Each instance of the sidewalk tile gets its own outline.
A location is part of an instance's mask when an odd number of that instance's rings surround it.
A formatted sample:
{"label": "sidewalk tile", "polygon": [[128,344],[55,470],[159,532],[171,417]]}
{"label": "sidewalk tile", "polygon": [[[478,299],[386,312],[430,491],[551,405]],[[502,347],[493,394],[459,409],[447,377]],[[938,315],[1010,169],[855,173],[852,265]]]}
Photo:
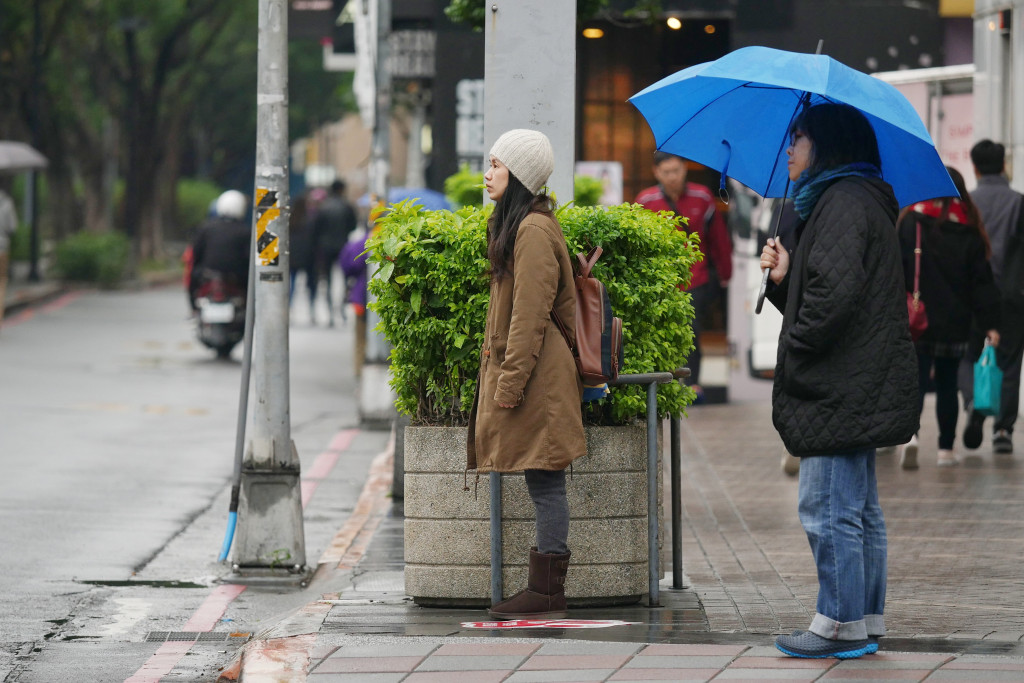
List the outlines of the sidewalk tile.
{"label": "sidewalk tile", "polygon": [[791,683],[799,681],[809,683],[819,679],[821,671],[809,669],[773,669],[769,670],[741,669],[737,670],[727,669],[716,676],[714,680],[747,681],[756,681],[760,683],[767,681],[777,681]]}
{"label": "sidewalk tile", "polygon": [[541,646],[530,643],[450,643],[442,645],[433,656],[453,656],[457,655],[468,656],[520,655],[531,655]]}
{"label": "sidewalk tile", "polygon": [[764,669],[829,669],[837,662],[833,659],[804,659],[782,656],[763,656],[761,657],[739,657],[729,665],[728,669],[745,669],[749,668]]}
{"label": "sidewalk tile", "polygon": [[737,656],[749,649],[748,646],[742,645],[681,644],[651,644],[638,654],[638,656],[653,656],[657,655],[666,656],[691,656],[695,655],[712,656]]}
{"label": "sidewalk tile", "polygon": [[991,682],[1002,681],[1014,681],[1019,682],[1024,681],[1024,671],[1004,671],[954,670],[946,671],[945,669],[932,673],[927,680],[976,682],[981,681]]}
{"label": "sidewalk tile", "polygon": [[943,665],[940,670],[986,670],[995,671],[999,670],[1010,671],[1024,671],[1024,660],[1018,659],[1006,659],[989,656],[962,656],[957,659]]}
{"label": "sidewalk tile", "polygon": [[501,683],[513,672],[509,670],[492,670],[486,671],[438,672],[414,672],[406,678],[402,679],[402,683]]}
{"label": "sidewalk tile", "polygon": [[937,668],[945,661],[953,657],[949,655],[933,655],[929,654],[915,655],[911,654],[891,655],[880,655],[868,656],[862,658],[842,661],[836,667],[841,670],[885,670],[889,671],[900,670],[931,670]]}
{"label": "sidewalk tile", "polygon": [[621,666],[629,660],[629,655],[534,655],[520,666],[520,670],[555,670],[578,669],[589,669],[602,668],[615,669]]}
{"label": "sidewalk tile", "polygon": [[849,681],[872,680],[905,680],[922,681],[927,678],[930,680],[931,669],[870,669],[854,670],[837,668],[830,671],[823,676],[821,680],[836,681],[840,680]]}
{"label": "sidewalk tile", "polygon": [[321,673],[369,673],[412,672],[424,658],[418,656],[408,657],[394,657],[331,657],[323,661],[321,665],[317,667],[316,672]]}
{"label": "sidewalk tile", "polygon": [[720,669],[725,667],[733,660],[733,656],[669,656],[654,655],[650,656],[639,656],[634,658],[626,664],[624,668],[666,668],[675,669],[698,668],[715,668]]}
{"label": "sidewalk tile", "polygon": [[344,645],[330,653],[329,658],[372,658],[401,656],[402,657],[422,657],[430,654],[436,647],[436,643],[410,642],[395,643],[378,645],[370,644]]}
{"label": "sidewalk tile", "polygon": [[326,673],[322,674],[315,672],[308,675],[306,680],[310,683],[400,683],[406,675],[405,673],[356,673],[358,674]]}
{"label": "sidewalk tile", "polygon": [[582,669],[580,670],[538,671],[518,671],[512,674],[504,683],[590,683],[604,681],[613,673],[615,669]]}
{"label": "sidewalk tile", "polygon": [[720,669],[654,669],[635,668],[631,669],[621,669],[607,680],[612,681],[672,681],[676,682],[693,681],[706,681],[711,679],[719,673]]}
{"label": "sidewalk tile", "polygon": [[339,648],[337,645],[317,645],[310,654],[311,661],[318,661],[326,658]]}
{"label": "sidewalk tile", "polygon": [[447,656],[435,654],[423,660],[421,664],[416,668],[416,672],[445,671],[455,672],[462,671],[481,671],[501,669],[506,670],[513,670],[526,659],[528,655],[503,655],[485,656],[471,655]]}
{"label": "sidewalk tile", "polygon": [[625,642],[593,641],[571,641],[567,642],[549,642],[542,645],[536,654],[541,655],[624,655],[628,656],[634,654],[643,647],[642,643]]}

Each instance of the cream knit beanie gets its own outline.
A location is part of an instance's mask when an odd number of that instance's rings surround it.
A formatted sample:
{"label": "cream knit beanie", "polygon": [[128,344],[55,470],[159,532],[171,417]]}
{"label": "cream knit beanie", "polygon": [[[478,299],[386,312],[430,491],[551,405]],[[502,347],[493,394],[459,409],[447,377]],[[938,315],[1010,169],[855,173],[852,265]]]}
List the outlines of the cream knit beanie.
{"label": "cream knit beanie", "polygon": [[540,132],[526,129],[513,129],[501,135],[488,153],[505,165],[509,170],[532,194],[536,195],[546,183],[554,168],[554,155],[552,146],[547,136]]}

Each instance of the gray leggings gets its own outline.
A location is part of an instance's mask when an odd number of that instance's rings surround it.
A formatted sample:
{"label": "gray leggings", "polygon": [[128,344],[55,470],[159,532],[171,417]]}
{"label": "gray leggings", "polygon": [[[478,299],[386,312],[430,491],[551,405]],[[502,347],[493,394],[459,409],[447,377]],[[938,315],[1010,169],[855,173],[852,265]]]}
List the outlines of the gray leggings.
{"label": "gray leggings", "polygon": [[569,510],[566,492],[565,470],[556,471],[528,469],[525,472],[525,480],[536,511],[536,544],[539,552],[545,554],[564,554],[568,552],[567,544],[569,521]]}

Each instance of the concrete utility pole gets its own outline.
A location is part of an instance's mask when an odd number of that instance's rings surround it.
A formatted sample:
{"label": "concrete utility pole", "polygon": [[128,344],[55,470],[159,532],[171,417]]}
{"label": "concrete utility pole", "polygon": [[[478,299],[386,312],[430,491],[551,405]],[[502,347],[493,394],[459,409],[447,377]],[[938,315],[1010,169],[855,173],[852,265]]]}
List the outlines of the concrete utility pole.
{"label": "concrete utility pole", "polygon": [[256,170],[254,198],[255,257],[256,262],[254,348],[255,396],[251,435],[243,463],[238,515],[238,532],[233,563],[237,574],[244,578],[276,582],[305,580],[306,561],[300,487],[300,462],[290,435],[288,308],[289,267],[288,106],[287,0],[259,0]]}
{"label": "concrete utility pole", "polygon": [[487,0],[485,26],[485,151],[489,149],[503,132],[516,128],[527,128],[541,131],[548,136],[554,149],[555,159],[554,171],[548,185],[562,205],[574,199],[575,128],[576,2],[541,0]]}
{"label": "concrete utility pole", "polygon": [[[392,77],[389,60],[389,39],[392,21],[391,0],[376,0],[375,92],[373,137],[369,174],[371,205],[387,204],[390,181],[390,131],[392,96]],[[395,416],[394,396],[388,385],[390,347],[385,337],[375,330],[380,318],[368,307],[366,311],[366,336],[365,359],[359,386],[359,410],[361,424],[370,428],[389,428]],[[368,275],[372,278],[376,265],[368,263]],[[374,300],[372,293],[368,293],[368,303]]]}
{"label": "concrete utility pole", "polygon": [[1007,169],[1012,175],[1012,186],[1018,191],[1024,192],[1024,85],[1021,80],[1024,67],[1024,0],[976,0],[974,16],[974,126],[976,139],[988,138],[1005,145],[1007,153]]}
{"label": "concrete utility pole", "polygon": [[[484,116],[485,150],[489,149],[501,134],[510,129],[527,128],[546,133],[554,149],[555,165],[548,186],[562,205],[574,199],[573,173],[575,160],[575,52],[576,2],[563,0],[488,0],[485,22],[485,87]],[[502,547],[501,474],[493,471],[490,476],[491,567],[503,567]],[[503,596],[503,573],[493,570],[491,578],[491,603],[499,602]]]}
{"label": "concrete utility pole", "polygon": [[[369,174],[371,204],[387,203],[390,177],[390,130],[392,95],[392,80],[389,62],[389,36],[391,32],[391,0],[377,0],[377,12],[376,25],[377,31],[375,73],[376,86],[372,146]],[[373,331],[380,319],[371,310],[366,311],[367,330],[366,363],[371,364],[386,364],[389,352],[386,341],[383,336]]]}

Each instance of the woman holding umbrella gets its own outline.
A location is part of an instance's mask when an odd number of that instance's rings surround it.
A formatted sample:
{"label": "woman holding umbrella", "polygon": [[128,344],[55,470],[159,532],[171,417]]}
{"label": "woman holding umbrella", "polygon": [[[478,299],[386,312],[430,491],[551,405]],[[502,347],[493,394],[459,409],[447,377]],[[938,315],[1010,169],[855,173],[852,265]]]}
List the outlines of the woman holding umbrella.
{"label": "woman holding umbrella", "polygon": [[775,645],[790,656],[852,658],[877,651],[877,638],[884,635],[887,539],[875,474],[875,448],[906,443],[918,428],[916,358],[909,332],[900,251],[894,224],[899,209],[891,187],[881,179],[881,163],[875,132],[863,114],[848,105],[825,103],[805,108],[791,124],[788,169],[799,220],[791,253],[779,240],[769,239],[759,262],[769,273],[768,299],[784,314],[773,391],[773,421],[789,451],[800,458],[799,515],[814,555],[819,583],[816,613],[808,630],[778,637]]}

